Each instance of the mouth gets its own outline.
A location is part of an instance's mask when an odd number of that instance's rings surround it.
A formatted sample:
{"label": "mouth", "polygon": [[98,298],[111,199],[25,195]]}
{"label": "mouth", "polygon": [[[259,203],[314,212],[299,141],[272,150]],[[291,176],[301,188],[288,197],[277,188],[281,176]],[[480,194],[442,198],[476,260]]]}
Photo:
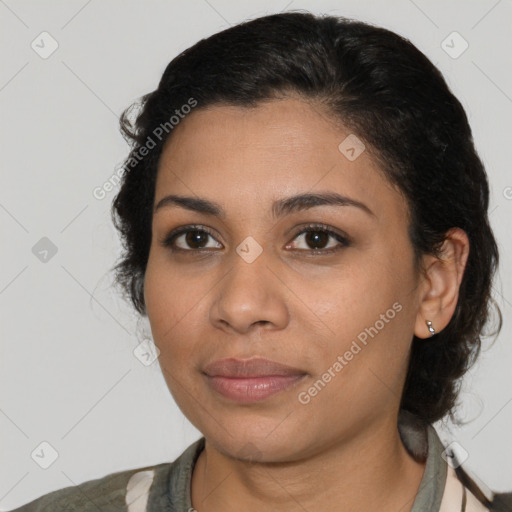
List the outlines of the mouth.
{"label": "mouth", "polygon": [[207,365],[203,371],[208,384],[215,392],[230,400],[243,403],[251,403],[263,400],[294,386],[306,376],[308,372],[259,357],[245,360],[233,358],[219,360]]}

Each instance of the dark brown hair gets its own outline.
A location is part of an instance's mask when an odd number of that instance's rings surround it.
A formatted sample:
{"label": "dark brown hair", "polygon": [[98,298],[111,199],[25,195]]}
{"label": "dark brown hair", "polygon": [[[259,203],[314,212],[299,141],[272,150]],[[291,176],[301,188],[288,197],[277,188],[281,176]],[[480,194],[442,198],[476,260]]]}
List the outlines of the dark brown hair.
{"label": "dark brown hair", "polygon": [[[172,134],[173,124],[185,111],[182,107],[196,101],[195,110],[221,103],[247,107],[292,92],[305,98],[322,102],[331,114],[360,138],[377,157],[387,179],[399,189],[407,200],[410,212],[410,237],[418,262],[423,254],[437,254],[448,230],[454,226],[463,229],[469,237],[470,252],[455,312],[446,328],[427,341],[414,337],[401,407],[418,415],[430,423],[452,414],[460,386],[460,379],[474,362],[480,350],[484,326],[490,317],[492,279],[498,263],[498,250],[488,219],[489,186],[485,170],[475,150],[472,135],[464,109],[449,89],[438,69],[408,40],[388,30],[349,19],[298,12],[289,12],[263,17],[237,25],[200,41],[180,54],[169,63],[156,90],[144,96],[121,116],[121,128],[132,147],[126,162],[120,190],[112,205],[113,220],[122,237],[125,252],[115,268],[116,280],[140,314],[145,315],[143,286],[151,239],[151,225],[157,168],[163,145]],[[151,145],[149,152],[140,150]]]}

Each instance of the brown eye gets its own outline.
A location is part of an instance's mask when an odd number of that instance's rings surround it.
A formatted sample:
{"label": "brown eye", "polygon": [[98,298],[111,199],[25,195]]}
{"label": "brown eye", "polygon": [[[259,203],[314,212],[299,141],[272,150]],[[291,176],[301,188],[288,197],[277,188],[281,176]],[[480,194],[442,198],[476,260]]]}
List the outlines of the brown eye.
{"label": "brown eye", "polygon": [[198,230],[196,231],[189,231],[184,234],[184,240],[186,244],[190,247],[194,249],[203,248],[207,244],[208,238],[210,235],[203,231]]}
{"label": "brown eye", "polygon": [[315,249],[324,248],[329,241],[330,235],[324,231],[310,231],[305,234],[304,241],[311,247]]}
{"label": "brown eye", "polygon": [[213,248],[222,248],[221,244],[214,246],[207,247],[209,238],[214,238],[211,232],[203,227],[188,226],[171,232],[162,242],[162,246],[169,247],[175,251],[196,251],[205,250]]}
{"label": "brown eye", "polygon": [[[300,251],[306,251],[315,252],[318,254],[334,252],[350,245],[348,237],[342,235],[330,229],[326,226],[320,225],[309,225],[295,236],[294,240],[300,239],[301,236],[303,240],[303,247],[291,247]],[[297,245],[295,241],[293,245]],[[290,248],[289,244],[286,248]]]}

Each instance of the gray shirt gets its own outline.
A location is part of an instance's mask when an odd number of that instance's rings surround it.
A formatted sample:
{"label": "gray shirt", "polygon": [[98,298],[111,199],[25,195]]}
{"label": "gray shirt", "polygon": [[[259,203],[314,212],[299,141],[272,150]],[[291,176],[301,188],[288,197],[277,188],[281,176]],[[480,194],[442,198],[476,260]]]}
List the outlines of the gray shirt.
{"label": "gray shirt", "polygon": [[[90,480],[79,485],[51,492],[13,511],[20,512],[193,512],[191,501],[191,477],[195,463],[204,447],[205,440],[203,436],[187,448],[175,461],[113,473],[94,480]],[[435,429],[429,425],[423,425],[403,410],[400,415],[398,427],[403,443],[411,455],[418,460],[426,460],[426,468],[410,512],[439,512],[442,508],[453,512],[479,510],[483,511],[490,510],[512,512],[512,493],[495,494],[493,504],[485,501],[485,496],[460,467],[457,471],[457,475],[451,470],[443,456],[445,449]],[[457,483],[463,491],[461,499],[448,496],[447,482],[452,481],[452,489],[456,478],[462,479],[463,484]],[[405,510],[412,504],[404,504]],[[475,495],[481,500],[483,504],[475,499]]]}

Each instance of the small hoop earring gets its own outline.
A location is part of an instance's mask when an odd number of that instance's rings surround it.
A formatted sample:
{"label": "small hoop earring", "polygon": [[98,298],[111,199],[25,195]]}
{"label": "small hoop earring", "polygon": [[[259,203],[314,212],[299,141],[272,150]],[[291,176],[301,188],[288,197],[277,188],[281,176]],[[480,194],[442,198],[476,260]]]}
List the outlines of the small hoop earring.
{"label": "small hoop earring", "polygon": [[430,333],[431,337],[434,336],[435,332],[435,330],[432,326],[432,322],[428,320],[426,320],[426,324]]}

